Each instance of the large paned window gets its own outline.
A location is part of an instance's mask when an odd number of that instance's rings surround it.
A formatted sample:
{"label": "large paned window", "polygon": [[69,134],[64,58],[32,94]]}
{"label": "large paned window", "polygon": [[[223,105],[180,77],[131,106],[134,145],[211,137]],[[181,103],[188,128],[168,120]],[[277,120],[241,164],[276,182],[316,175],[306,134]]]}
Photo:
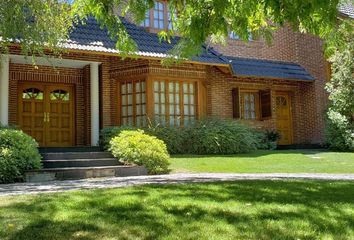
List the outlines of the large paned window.
{"label": "large paned window", "polygon": [[147,11],[145,14],[145,18],[141,25],[141,26],[145,27],[149,27],[150,25],[150,11]]}
{"label": "large paned window", "polygon": [[162,2],[155,2],[155,5],[153,11],[153,20],[154,18],[153,25],[154,23],[153,27],[157,29],[164,29],[165,27],[165,17],[166,19],[165,12],[165,4]]}
{"label": "large paned window", "polygon": [[167,26],[168,30],[173,30],[173,19],[174,21],[177,17],[177,16],[176,12],[173,12],[173,15],[171,12],[169,8],[167,9],[167,13],[168,27]]}
{"label": "large paned window", "polygon": [[168,3],[165,1],[156,1],[154,6],[155,7],[146,12],[145,19],[141,24],[141,26],[146,27],[148,27],[160,30],[169,29],[169,30],[173,29],[172,18],[176,18],[176,14],[171,14],[170,9],[169,11]]}
{"label": "large paned window", "polygon": [[238,36],[235,32],[231,31],[229,34],[229,38],[231,39],[238,40],[240,39],[239,34]]}
{"label": "large paned window", "polygon": [[[229,38],[235,40],[241,40],[240,36],[234,32],[232,31],[230,32],[229,33]],[[251,33],[249,33],[248,40],[249,41],[253,41],[253,37]]]}
{"label": "large paned window", "polygon": [[121,121],[123,125],[145,126],[146,124],[146,85],[144,80],[139,81],[129,81],[121,82],[120,92],[121,98]]}
{"label": "large paned window", "polygon": [[163,124],[168,124],[172,126],[187,125],[196,119],[197,111],[195,82],[185,81],[163,80],[154,80],[154,116],[156,120]]}

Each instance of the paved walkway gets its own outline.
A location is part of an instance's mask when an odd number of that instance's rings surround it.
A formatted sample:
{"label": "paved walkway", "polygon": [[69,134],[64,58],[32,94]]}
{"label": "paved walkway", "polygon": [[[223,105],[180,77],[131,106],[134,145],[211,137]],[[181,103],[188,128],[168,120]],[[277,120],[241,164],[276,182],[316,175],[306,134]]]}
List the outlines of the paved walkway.
{"label": "paved walkway", "polygon": [[175,174],[151,176],[125,177],[88,179],[65,181],[56,181],[40,183],[27,183],[5,184],[0,184],[0,196],[44,193],[68,191],[69,190],[91,189],[106,188],[116,188],[146,184],[170,184],[198,182],[236,181],[239,180],[291,180],[296,179],[300,180],[304,179],[317,180],[345,180],[354,181],[354,174],[295,174],[278,173],[268,174],[237,174],[215,173],[202,173],[198,174]]}

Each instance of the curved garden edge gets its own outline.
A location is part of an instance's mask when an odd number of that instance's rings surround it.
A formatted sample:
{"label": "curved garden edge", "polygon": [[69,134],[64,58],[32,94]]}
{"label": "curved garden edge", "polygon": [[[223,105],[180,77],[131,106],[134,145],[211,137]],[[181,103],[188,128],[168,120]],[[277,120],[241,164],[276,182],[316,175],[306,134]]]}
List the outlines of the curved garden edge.
{"label": "curved garden edge", "polygon": [[88,179],[65,181],[56,181],[44,183],[26,183],[6,184],[0,185],[0,196],[19,195],[28,194],[51,193],[75,190],[92,189],[117,188],[148,184],[172,184],[195,183],[209,182],[230,181],[255,180],[313,180],[336,181],[354,181],[354,174],[320,174],[298,173],[266,173],[240,174],[218,173],[196,173],[192,174],[188,173],[180,173],[178,174],[146,176],[129,177],[113,178]]}

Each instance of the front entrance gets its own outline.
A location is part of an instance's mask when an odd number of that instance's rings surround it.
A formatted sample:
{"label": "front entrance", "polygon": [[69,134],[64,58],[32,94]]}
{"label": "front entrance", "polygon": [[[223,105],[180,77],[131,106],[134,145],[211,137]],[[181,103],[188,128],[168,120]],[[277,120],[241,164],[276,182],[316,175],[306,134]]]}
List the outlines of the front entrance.
{"label": "front entrance", "polygon": [[279,145],[288,145],[293,143],[292,140],[292,125],[291,108],[291,104],[290,97],[288,93],[277,93],[275,97],[276,103],[276,123],[277,129],[281,136],[280,140],[278,142]]}
{"label": "front entrance", "polygon": [[73,87],[69,85],[61,85],[24,83],[19,85],[19,115],[19,125],[22,130],[36,139],[40,146],[73,146],[75,137],[74,134],[74,102]]}

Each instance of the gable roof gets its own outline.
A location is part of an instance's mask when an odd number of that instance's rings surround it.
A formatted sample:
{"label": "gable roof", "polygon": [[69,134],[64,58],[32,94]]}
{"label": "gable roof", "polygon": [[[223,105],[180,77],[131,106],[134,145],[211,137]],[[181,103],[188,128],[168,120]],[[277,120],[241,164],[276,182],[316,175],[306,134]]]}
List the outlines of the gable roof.
{"label": "gable roof", "polygon": [[228,57],[234,76],[255,77],[281,78],[293,80],[298,80],[313,81],[314,79],[303,67],[298,64],[294,63],[287,62],[275,61],[256,59],[243,58],[235,57],[228,56]]}
{"label": "gable roof", "polygon": [[349,3],[341,4],[340,3],[338,10],[339,8],[339,12],[347,16],[347,17],[354,18],[354,6],[353,4],[348,2]]}
{"label": "gable roof", "polygon": [[[85,24],[79,24],[75,26],[69,37],[69,40],[64,45],[65,48],[70,49],[109,53],[119,53],[116,49],[116,41],[111,39],[106,29],[101,29],[100,26],[93,17],[89,17]],[[120,18],[125,26],[127,31],[130,36],[136,43],[138,47],[137,56],[164,58],[167,56],[167,52],[175,46],[179,39],[176,37],[171,39],[171,44],[165,41],[161,41],[156,33],[148,33],[145,29],[127,21],[125,18]],[[215,64],[223,64],[228,65],[227,60],[214,50],[212,49],[208,49],[203,45],[203,52],[198,56],[191,59],[192,61]]]}
{"label": "gable roof", "polygon": [[[247,76],[266,77],[281,78],[299,80],[315,80],[303,67],[298,64],[265,60],[241,58],[222,55],[212,48],[208,48],[203,45],[204,50],[200,55],[191,59],[192,61],[204,63],[215,64],[230,65],[235,76]],[[63,46],[68,49],[106,53],[119,53],[116,49],[116,41],[111,39],[106,29],[102,29],[93,17],[89,17],[85,24],[78,24],[71,33],[69,39]],[[150,57],[163,58],[167,56],[167,52],[173,48],[178,43],[179,37],[172,38],[170,43],[160,40],[156,33],[147,32],[144,28],[138,26],[122,18],[122,21],[125,26],[127,31],[130,36],[136,43],[138,47],[137,55],[143,57]]]}

